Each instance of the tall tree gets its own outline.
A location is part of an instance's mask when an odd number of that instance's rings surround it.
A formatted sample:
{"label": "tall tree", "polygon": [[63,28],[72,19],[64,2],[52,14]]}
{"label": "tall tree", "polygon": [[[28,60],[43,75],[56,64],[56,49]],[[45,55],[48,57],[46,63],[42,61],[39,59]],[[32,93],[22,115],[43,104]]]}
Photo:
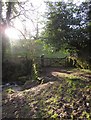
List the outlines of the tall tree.
{"label": "tall tree", "polygon": [[2,16],[2,58],[4,59],[6,55],[7,49],[8,48],[10,47],[9,40],[6,36],[5,34],[5,30],[7,27],[8,25],[9,27],[10,21],[9,20],[12,12],[12,8],[13,2],[7,2],[6,5],[7,7],[6,12],[6,16],[5,20]]}
{"label": "tall tree", "polygon": [[88,21],[87,17],[88,11],[88,2],[85,2],[78,6],[75,4],[71,3],[59,2],[47,2],[48,11],[47,14],[47,19],[46,28],[44,33],[44,37],[45,37],[47,42],[48,42],[57,48],[58,51],[64,44],[66,49],[67,48],[71,51],[75,50],[78,54],[79,56],[83,56],[83,50],[85,50],[86,54],[85,56],[86,58],[89,57],[88,52],[88,48],[90,37],[89,39],[88,25]]}

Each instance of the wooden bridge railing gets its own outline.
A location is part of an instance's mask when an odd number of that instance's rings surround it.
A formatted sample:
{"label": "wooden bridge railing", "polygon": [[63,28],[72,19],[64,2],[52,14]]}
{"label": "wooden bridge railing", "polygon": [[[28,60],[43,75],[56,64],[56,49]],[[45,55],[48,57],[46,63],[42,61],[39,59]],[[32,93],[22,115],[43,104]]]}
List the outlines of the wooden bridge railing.
{"label": "wooden bridge railing", "polygon": [[45,67],[49,66],[54,67],[61,66],[65,66],[66,65],[67,57],[61,58],[46,58],[43,56],[41,57],[39,57],[35,59],[36,63],[40,65],[41,67]]}

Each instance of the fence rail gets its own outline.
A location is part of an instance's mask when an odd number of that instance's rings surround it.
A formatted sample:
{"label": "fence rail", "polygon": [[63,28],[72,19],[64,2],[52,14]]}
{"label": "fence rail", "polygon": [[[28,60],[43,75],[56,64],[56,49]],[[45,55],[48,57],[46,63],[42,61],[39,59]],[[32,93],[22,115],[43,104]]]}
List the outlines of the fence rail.
{"label": "fence rail", "polygon": [[65,66],[66,65],[67,57],[61,58],[49,58],[41,57],[43,58],[39,57],[41,58],[36,58],[35,60],[36,64],[37,64],[43,67],[52,66],[52,67],[55,66],[55,67],[60,66]]}

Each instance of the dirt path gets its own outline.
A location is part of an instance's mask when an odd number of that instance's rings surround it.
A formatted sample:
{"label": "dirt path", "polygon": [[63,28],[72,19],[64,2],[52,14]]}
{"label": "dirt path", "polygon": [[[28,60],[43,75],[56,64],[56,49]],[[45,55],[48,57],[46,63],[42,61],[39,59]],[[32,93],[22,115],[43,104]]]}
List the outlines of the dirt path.
{"label": "dirt path", "polygon": [[85,79],[90,81],[91,79],[91,71],[87,70],[82,70],[84,69],[81,70],[74,68],[75,69],[71,68],[62,68],[58,67],[54,68],[50,68],[48,67],[47,69],[47,67],[42,71],[44,71],[43,75],[46,76],[50,77],[54,76],[54,77],[58,76],[62,78],[64,77],[75,76],[73,77],[78,77],[82,79]]}

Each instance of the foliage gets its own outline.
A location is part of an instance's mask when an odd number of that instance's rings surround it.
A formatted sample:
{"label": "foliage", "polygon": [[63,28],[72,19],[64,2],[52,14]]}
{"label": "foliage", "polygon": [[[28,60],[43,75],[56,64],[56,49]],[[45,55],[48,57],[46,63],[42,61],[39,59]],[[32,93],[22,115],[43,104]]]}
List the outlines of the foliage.
{"label": "foliage", "polygon": [[65,56],[69,55],[69,52],[67,50],[61,49],[58,53],[58,50],[56,53],[54,46],[53,48],[50,44],[46,44],[43,40],[32,40],[28,39],[26,40],[22,40],[16,41],[16,44],[13,43],[12,46],[12,56],[17,56],[15,57],[20,56],[24,56],[22,57],[27,56],[28,58],[32,58],[39,57],[44,54],[45,57],[54,58],[58,57],[61,58],[65,57]]}
{"label": "foliage", "polygon": [[[57,49],[55,50],[60,50],[60,48],[64,47],[64,49],[69,49],[70,51],[70,52],[74,50],[77,52],[79,57],[81,57],[86,60],[90,59],[89,49],[90,41],[88,26],[89,20],[88,11],[89,13],[89,7],[88,9],[89,2],[84,2],[81,4],[79,6],[70,2],[66,3],[64,2],[47,2],[48,12],[46,14],[47,20],[45,30],[43,34],[43,36],[46,42],[51,44],[52,45]],[[85,54],[83,52],[84,50]]]}
{"label": "foliage", "polygon": [[[18,63],[16,59],[16,61],[9,60],[3,61],[3,62],[2,66],[3,64],[2,75],[3,73],[2,80],[3,84],[5,82],[9,82],[16,81],[18,84],[18,81],[20,84],[22,82],[22,85],[26,80],[26,78],[24,81],[23,77],[21,80],[20,77],[27,76],[31,76],[32,69],[31,68],[32,65],[31,60],[28,60],[24,59],[26,60],[22,59],[24,60],[19,60],[19,61]],[[29,79],[28,77],[27,79]],[[21,81],[20,83],[19,81],[20,81]]]}
{"label": "foliage", "polygon": [[36,64],[33,58],[32,70],[32,80],[38,80],[38,69]]}
{"label": "foliage", "polygon": [[72,66],[83,69],[90,69],[90,66],[88,62],[83,60],[84,59],[80,58],[69,56],[68,59],[67,64],[68,66]]}
{"label": "foliage", "polygon": [[15,92],[13,89],[9,88],[10,89],[6,89],[6,92],[9,94],[11,94]]}

